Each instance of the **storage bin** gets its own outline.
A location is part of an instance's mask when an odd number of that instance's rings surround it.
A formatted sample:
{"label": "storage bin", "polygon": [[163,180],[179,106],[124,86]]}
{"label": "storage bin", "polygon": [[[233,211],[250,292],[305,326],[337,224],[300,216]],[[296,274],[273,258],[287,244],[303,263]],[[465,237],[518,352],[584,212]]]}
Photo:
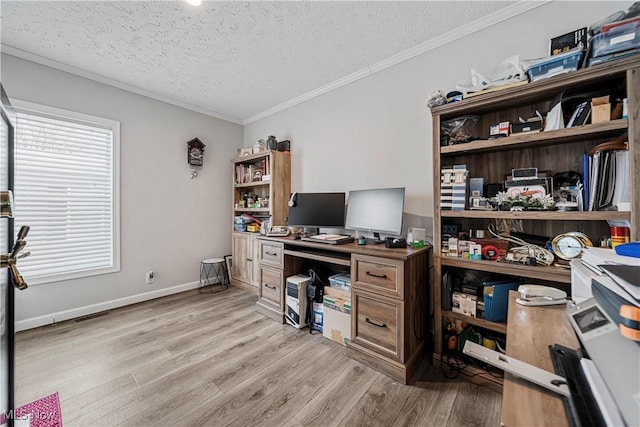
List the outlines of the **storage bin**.
{"label": "storage bin", "polygon": [[246,232],[247,230],[247,226],[244,224],[234,224],[234,230],[237,232]]}
{"label": "storage bin", "polygon": [[640,22],[635,21],[628,24],[613,28],[606,32],[594,36],[591,41],[592,51],[592,56],[597,57],[633,49],[640,48]]}
{"label": "storage bin", "polygon": [[340,273],[342,274],[337,274],[329,277],[328,279],[331,287],[341,289],[350,292],[350,288],[351,284],[350,275],[347,273]]}
{"label": "storage bin", "polygon": [[504,322],[507,318],[508,301],[509,291],[512,290],[517,290],[521,283],[521,281],[508,280],[504,281],[484,282],[484,294],[485,316],[485,320],[496,322]]}
{"label": "storage bin", "polygon": [[552,56],[527,68],[526,72],[531,82],[576,70],[579,68],[583,54],[583,50],[576,50]]}
{"label": "storage bin", "polygon": [[235,216],[234,219],[234,223],[244,225],[254,222],[251,218],[243,216]]}

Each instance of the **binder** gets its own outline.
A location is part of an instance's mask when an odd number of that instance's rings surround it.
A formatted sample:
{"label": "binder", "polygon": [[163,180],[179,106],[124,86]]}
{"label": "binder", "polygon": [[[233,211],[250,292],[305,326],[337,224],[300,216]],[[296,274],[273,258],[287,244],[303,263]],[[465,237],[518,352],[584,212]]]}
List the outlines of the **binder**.
{"label": "binder", "polygon": [[582,156],[582,170],[583,192],[583,205],[585,211],[589,210],[590,190],[590,167],[591,159],[589,155],[585,153]]}

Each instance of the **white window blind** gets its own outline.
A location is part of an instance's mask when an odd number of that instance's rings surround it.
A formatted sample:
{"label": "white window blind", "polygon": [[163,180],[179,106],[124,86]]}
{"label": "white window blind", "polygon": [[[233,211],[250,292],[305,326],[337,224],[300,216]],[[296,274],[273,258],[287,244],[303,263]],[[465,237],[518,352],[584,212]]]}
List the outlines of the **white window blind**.
{"label": "white window blind", "polygon": [[21,272],[30,285],[111,272],[119,269],[117,197],[117,146],[119,135],[119,123],[46,107],[16,108],[16,150],[15,181],[16,229],[23,225],[29,225],[31,229],[27,239],[30,256],[19,261]]}

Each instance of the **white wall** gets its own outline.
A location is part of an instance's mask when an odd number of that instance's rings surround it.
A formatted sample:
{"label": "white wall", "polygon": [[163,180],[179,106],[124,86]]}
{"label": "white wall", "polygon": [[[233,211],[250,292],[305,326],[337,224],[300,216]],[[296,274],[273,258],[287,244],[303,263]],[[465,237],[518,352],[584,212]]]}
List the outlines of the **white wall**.
{"label": "white wall", "polygon": [[345,191],[356,189],[395,186],[406,186],[405,211],[413,217],[433,217],[432,143],[431,115],[426,105],[428,94],[437,89],[454,90],[457,83],[469,78],[471,67],[489,76],[500,61],[516,53],[524,60],[548,55],[549,39],[595,22],[618,10],[626,10],[632,2],[585,2],[565,1],[550,3],[434,50],[266,118],[245,126],[244,145],[249,146],[268,135],[276,135],[279,140],[288,139],[292,140],[292,191]]}
{"label": "white wall", "polygon": [[[121,303],[133,301],[130,297],[179,285],[196,283],[199,278],[199,263],[201,259],[230,254],[231,202],[231,160],[242,143],[242,126],[197,113],[7,55],[2,55],[2,82],[10,98],[24,100],[120,121],[121,125],[121,272],[30,287],[25,292],[16,291],[16,318],[18,326],[42,323],[54,317],[59,321],[70,315],[87,314],[78,308],[99,304],[88,312],[106,308],[101,303],[123,298]],[[190,179],[190,169],[186,162],[186,141],[197,137],[206,144],[204,166],[196,179]],[[155,285],[145,285],[144,276],[149,269],[156,272]]]}

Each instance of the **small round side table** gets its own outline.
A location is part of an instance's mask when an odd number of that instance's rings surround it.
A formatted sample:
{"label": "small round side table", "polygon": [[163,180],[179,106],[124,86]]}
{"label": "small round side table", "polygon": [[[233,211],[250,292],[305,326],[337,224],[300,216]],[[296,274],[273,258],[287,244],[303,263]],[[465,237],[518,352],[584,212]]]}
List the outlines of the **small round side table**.
{"label": "small round side table", "polygon": [[214,293],[213,286],[217,284],[221,285],[221,291],[228,289],[229,285],[225,260],[221,258],[213,258],[209,259],[201,260],[200,271],[200,277],[198,289],[198,293]]}

